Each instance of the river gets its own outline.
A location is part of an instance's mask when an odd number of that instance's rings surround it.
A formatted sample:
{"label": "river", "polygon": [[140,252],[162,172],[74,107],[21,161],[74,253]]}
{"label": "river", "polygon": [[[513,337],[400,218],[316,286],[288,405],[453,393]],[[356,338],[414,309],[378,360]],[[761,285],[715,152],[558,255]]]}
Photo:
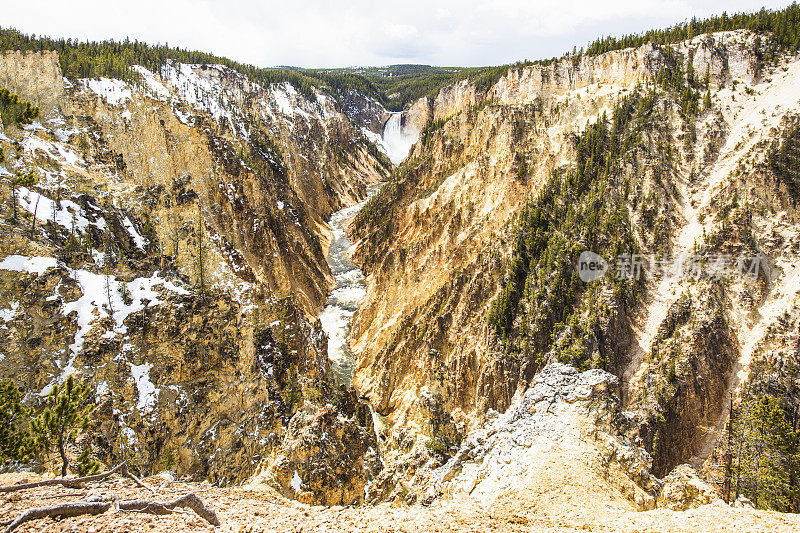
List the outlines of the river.
{"label": "river", "polygon": [[[366,294],[366,284],[362,271],[351,259],[352,245],[347,235],[346,226],[368,201],[378,193],[382,184],[368,186],[367,197],[361,202],[333,213],[328,223],[332,232],[332,241],[327,260],[336,281],[336,285],[319,317],[328,336],[328,356],[332,363],[332,370],[338,383],[351,386],[355,368],[355,359],[346,341],[350,331],[350,322],[361,300]],[[411,147],[419,137],[419,132],[403,125],[402,112],[390,114],[378,143],[394,165],[399,165],[407,156]]]}
{"label": "river", "polygon": [[332,363],[332,370],[337,382],[349,386],[352,381],[354,370],[354,357],[346,341],[350,331],[350,321],[360,301],[366,294],[366,284],[362,271],[351,259],[352,245],[346,233],[345,226],[371,198],[377,194],[383,184],[368,186],[366,199],[359,203],[336,212],[331,217],[328,223],[332,231],[333,238],[327,259],[337,284],[329,298],[325,307],[319,316],[324,330],[328,335],[328,356]]}

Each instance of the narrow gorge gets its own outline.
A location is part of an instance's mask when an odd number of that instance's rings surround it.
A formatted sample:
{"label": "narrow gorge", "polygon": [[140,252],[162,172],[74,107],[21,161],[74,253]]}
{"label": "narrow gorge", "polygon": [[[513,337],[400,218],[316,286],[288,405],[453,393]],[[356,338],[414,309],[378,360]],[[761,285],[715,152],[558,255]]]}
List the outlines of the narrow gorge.
{"label": "narrow gorge", "polygon": [[[123,502],[197,494],[226,531],[794,531],[800,528],[800,221],[800,6],[721,16],[620,38],[602,38],[557,58],[495,67],[390,66],[337,69],[259,68],[210,54],[131,41],[82,43],[0,29],[0,486],[0,522],[5,526],[31,506],[117,502],[95,516],[56,514],[23,526],[77,530],[198,529],[214,523],[200,512],[125,513]],[[78,482],[61,480],[123,465],[128,476]],[[68,407],[76,412],[63,432],[48,429]]]}

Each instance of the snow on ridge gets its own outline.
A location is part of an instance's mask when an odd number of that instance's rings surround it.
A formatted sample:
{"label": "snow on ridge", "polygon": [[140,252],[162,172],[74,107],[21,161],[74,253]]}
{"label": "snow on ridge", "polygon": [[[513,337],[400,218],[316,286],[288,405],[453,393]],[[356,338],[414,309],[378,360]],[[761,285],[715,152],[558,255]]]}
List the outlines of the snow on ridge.
{"label": "snow on ridge", "polygon": [[169,91],[160,81],[156,79],[155,74],[144,67],[139,65],[133,65],[131,68],[140,75],[144,81],[144,86],[152,96],[159,100],[167,100],[170,95]]}
{"label": "snow on ridge", "polygon": [[110,104],[115,106],[123,104],[128,100],[132,98],[132,92],[128,84],[123,81],[115,79],[101,77],[96,79],[83,79],[79,81],[87,88],[105,100]]}
{"label": "snow on ridge", "polygon": [[198,65],[170,62],[164,67],[162,74],[163,78],[168,81],[170,85],[176,89],[181,100],[196,108],[210,113],[215,119],[219,121],[224,119],[228,121],[232,131],[236,132],[234,117],[229,107],[231,100],[230,96],[223,86],[208,77],[198,75],[196,71]]}
{"label": "snow on ridge", "polygon": [[[131,85],[119,80],[106,78],[79,80],[85,88],[97,94],[113,105],[121,105],[131,98],[134,90],[160,101],[171,102],[174,112],[182,123],[191,125],[191,119],[178,109],[180,103],[208,113],[218,122],[226,122],[234,135],[247,137],[248,131],[236,105],[240,97],[236,89],[231,89],[220,77],[228,75],[244,79],[242,75],[222,65],[201,65],[169,61],[157,74],[140,65],[130,67],[141,76],[142,82]],[[236,84],[246,91],[260,93],[266,97],[261,102],[267,105],[269,114],[273,115],[273,109],[285,117],[291,119],[297,116],[310,120],[318,116],[328,118],[336,112],[331,100],[322,93],[315,90],[317,101],[313,109],[306,105],[306,101],[289,82],[274,84],[267,88],[246,79],[246,83]]]}
{"label": "snow on ridge", "polygon": [[272,97],[278,108],[280,112],[286,115],[294,115],[294,108],[291,103],[288,91],[287,91],[282,87],[272,89],[271,93]]}
{"label": "snow on ridge", "polygon": [[84,216],[84,212],[78,204],[70,200],[62,200],[57,206],[55,201],[34,191],[21,187],[19,191],[18,201],[22,208],[35,215],[37,220],[45,222],[54,220],[57,224],[70,230],[74,229],[81,233],[85,233],[88,226],[94,226],[101,230],[106,230],[106,221],[101,216],[95,221],[90,221]]}
{"label": "snow on ridge", "polygon": [[[81,288],[82,296],[76,300],[62,304],[62,313],[67,316],[75,312],[78,328],[70,348],[73,355],[77,355],[83,348],[85,335],[91,330],[95,321],[109,318],[113,319],[113,326],[104,336],[113,336],[126,333],[125,319],[131,314],[163,303],[154,288],[159,285],[177,294],[186,295],[187,291],[160,277],[158,270],[151,277],[140,277],[126,283],[111,275],[98,274],[82,269],[67,269],[71,277],[75,279]],[[56,267],[56,259],[51,257],[28,257],[17,255],[9,255],[0,262],[0,269],[33,273],[41,276],[48,268]]]}
{"label": "snow on ridge", "polygon": [[[280,113],[288,117],[292,117],[298,115],[308,120],[315,118],[313,114],[302,108],[301,103],[306,101],[289,82],[283,82],[271,88],[269,95]],[[325,111],[322,100],[318,104],[322,111],[323,117],[329,116]],[[324,96],[319,92],[315,92],[318,99]]]}

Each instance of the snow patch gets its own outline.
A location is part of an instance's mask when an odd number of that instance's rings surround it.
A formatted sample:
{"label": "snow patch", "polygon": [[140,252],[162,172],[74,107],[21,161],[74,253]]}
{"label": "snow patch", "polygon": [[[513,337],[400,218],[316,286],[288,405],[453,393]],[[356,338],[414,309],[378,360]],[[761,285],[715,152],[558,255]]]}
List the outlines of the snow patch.
{"label": "snow patch", "polygon": [[17,255],[9,255],[0,262],[0,269],[22,272],[35,273],[40,276],[48,269],[55,267],[57,263],[55,258],[49,257],[28,257]]}
{"label": "snow patch", "polygon": [[19,190],[19,203],[23,209],[35,215],[37,219],[43,222],[54,220],[57,224],[70,230],[74,229],[81,233],[85,233],[88,226],[92,225],[101,230],[106,230],[106,223],[103,218],[99,218],[95,221],[91,221],[85,217],[85,213],[77,203],[69,200],[62,200],[57,207],[56,202],[47,197],[21,186]]}
{"label": "snow patch", "polygon": [[[64,165],[79,166],[77,165],[85,166],[84,160],[60,142],[53,142],[47,141],[35,135],[28,135],[22,142],[23,149],[27,152],[35,153],[38,150],[42,152],[48,157]],[[69,138],[66,132],[61,132],[58,138],[62,141]]]}
{"label": "snow patch", "polygon": [[293,490],[297,493],[301,492],[301,487],[302,481],[298,474],[297,470],[295,469],[293,476],[290,483]]}
{"label": "snow patch", "polygon": [[[154,288],[160,285],[166,289],[181,295],[189,294],[185,289],[180,288],[160,277],[158,271],[149,277],[136,278],[127,283],[117,280],[114,276],[98,274],[81,269],[67,269],[80,286],[83,295],[75,301],[65,303],[62,308],[62,313],[66,316],[75,313],[78,326],[78,330],[70,347],[71,353],[76,354],[82,350],[85,336],[92,328],[95,321],[112,317],[113,327],[111,331],[115,334],[123,334],[128,330],[123,321],[131,314],[163,303]],[[57,266],[56,259],[51,257],[28,257],[14,255],[4,258],[0,264],[0,269],[28,272],[41,275],[49,268]]]}
{"label": "snow patch", "polygon": [[129,217],[124,217],[123,224],[126,229],[133,239],[137,247],[143,250],[146,245],[146,241],[140,234],[136,229]]}
{"label": "snow patch", "polygon": [[140,365],[130,364],[131,374],[136,384],[138,395],[138,400],[137,407],[140,412],[149,412],[155,407],[159,390],[154,386],[149,377],[149,372],[152,367],[150,363],[146,362]]}
{"label": "snow patch", "polygon": [[105,100],[110,104],[116,106],[124,103],[128,100],[132,98],[132,93],[129,86],[124,81],[108,78],[100,78],[96,79],[84,79],[79,81],[87,88]]}
{"label": "snow patch", "polygon": [[7,309],[0,309],[0,320],[7,322],[11,321],[16,316],[19,306],[18,302],[14,302],[11,304],[11,308]]}

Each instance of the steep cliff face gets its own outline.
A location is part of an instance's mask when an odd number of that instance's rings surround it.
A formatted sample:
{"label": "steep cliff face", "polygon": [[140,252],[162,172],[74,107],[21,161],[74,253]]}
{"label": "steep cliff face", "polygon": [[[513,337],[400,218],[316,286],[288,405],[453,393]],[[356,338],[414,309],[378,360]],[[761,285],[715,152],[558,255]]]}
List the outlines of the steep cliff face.
{"label": "steep cliff face", "polygon": [[[460,112],[458,108],[474,101],[475,88],[463,83],[442,91],[433,104],[434,119],[450,118],[428,132],[394,179],[386,187],[374,209],[383,216],[371,223],[368,204],[362,224],[356,223],[356,235],[362,238],[357,253],[368,274],[368,295],[355,320],[352,341],[359,358],[356,387],[370,397],[377,411],[389,416],[392,424],[424,431],[424,417],[418,418],[422,402],[418,395],[421,387],[430,387],[452,409],[463,429],[476,422],[486,408],[506,409],[519,383],[519,362],[503,354],[499,340],[491,334],[484,318],[498,289],[504,254],[510,249],[508,225],[524,205],[530,191],[535,191],[555,167],[570,160],[574,147],[570,136],[610,107],[621,89],[598,84],[556,95],[537,92],[517,105],[501,104],[487,99]],[[510,85],[504,78],[496,87]]]}
{"label": "steep cliff face", "polygon": [[30,101],[36,105],[47,110],[58,103],[64,93],[64,84],[59,65],[57,52],[48,52],[36,53],[13,51],[4,51],[0,63],[0,86],[8,89],[15,94],[24,95]]}
{"label": "steep cliff face", "polygon": [[[66,106],[63,112],[92,122],[107,152],[89,159],[113,158],[124,181],[140,188],[138,200],[146,200],[165,223],[162,247],[170,237],[177,248],[184,244],[175,234],[191,223],[199,202],[229,267],[247,281],[256,282],[274,292],[291,292],[311,314],[321,306],[332,282],[324,253],[328,237],[325,221],[332,211],[365,196],[365,185],[381,178],[384,168],[367,152],[366,142],[326,96],[319,94],[316,102],[308,101],[287,84],[267,90],[254,86],[240,76],[220,68],[171,65],[165,69],[166,86],[142,68],[144,92],[158,101],[156,105],[135,93],[121,101],[129,88],[119,86],[120,97],[109,96],[109,86],[88,84],[88,91],[75,88],[74,108]],[[168,87],[177,87],[178,99],[170,96]],[[189,105],[205,113],[192,115]],[[188,196],[197,195],[197,202],[184,201]],[[184,200],[174,201],[174,195],[184,194]]]}
{"label": "steep cliff face", "polygon": [[[351,343],[359,361],[354,383],[381,417],[386,448],[406,457],[414,442],[428,442],[452,454],[465,432],[480,424],[488,407],[503,412],[547,361],[560,360],[605,368],[621,378],[619,391],[627,408],[639,414],[639,440],[653,452],[657,474],[708,453],[704,427],[714,427],[725,415],[725,399],[746,361],[751,328],[740,319],[749,312],[739,298],[740,287],[756,287],[756,301],[773,290],[790,293],[791,273],[765,283],[734,273],[722,287],[705,277],[698,280],[652,271],[620,294],[609,276],[568,294],[560,277],[538,278],[533,266],[514,320],[502,336],[486,323],[492,303],[508,287],[518,243],[518,214],[529,204],[547,227],[584,227],[546,218],[571,201],[585,217],[594,203],[619,206],[591,235],[576,233],[563,236],[569,246],[562,271],[579,284],[572,259],[591,242],[601,246],[620,237],[615,227],[625,228],[627,252],[671,260],[697,252],[705,257],[763,251],[764,229],[781,219],[766,211],[723,248],[724,239],[714,240],[745,207],[739,205],[726,212],[734,188],[753,190],[757,179],[775,186],[775,178],[751,175],[770,149],[769,137],[786,129],[783,119],[800,108],[795,81],[800,65],[795,58],[784,58],[777,67],[758,61],[765,42],[746,31],[707,35],[670,47],[644,47],[512,70],[483,94],[467,81],[442,90],[428,108],[431,120],[409,158],[355,222],[356,256],[367,274],[368,293],[354,320]],[[611,185],[587,184],[591,194],[574,196],[558,176],[574,168],[587,124],[602,120],[630,94],[633,107],[619,137],[627,150],[609,165],[616,167]],[[666,72],[677,72],[707,90],[711,106],[703,110],[700,91],[690,98],[667,88]],[[559,183],[552,211],[543,200],[543,187]],[[682,293],[690,293],[688,311],[674,307]],[[785,190],[770,199],[784,206],[790,201]],[[562,321],[561,301],[569,301],[568,324]],[[784,264],[794,252],[782,249]]]}
{"label": "steep cliff face", "polygon": [[[386,164],[333,99],[319,92],[310,100],[288,84],[260,87],[222,66],[169,63],[157,75],[137,66],[138,83],[107,79],[66,81],[60,74],[57,54],[7,54],[0,61],[2,77],[24,99],[43,105],[41,120],[23,129],[8,127],[1,141],[8,161],[0,168],[5,176],[32,174],[34,184],[13,188],[8,178],[3,185],[2,305],[0,376],[13,376],[29,393],[30,402],[73,373],[94,387],[99,435],[91,449],[108,462],[129,456],[145,473],[165,469],[196,478],[208,478],[220,484],[244,480],[260,469],[273,469],[271,458],[284,448],[296,460],[291,434],[304,431],[320,408],[329,410],[341,430],[336,435],[362,461],[371,441],[371,428],[353,406],[352,393],[336,387],[331,376],[324,333],[314,315],[324,302],[334,280],[325,259],[330,233],[325,221],[332,211],[364,198],[366,186],[385,177]],[[332,469],[324,484],[311,492],[315,502],[348,504],[363,498],[363,486],[373,470]],[[278,468],[275,484],[289,486],[292,471],[284,481]],[[332,488],[339,483],[349,487],[346,492]]]}

